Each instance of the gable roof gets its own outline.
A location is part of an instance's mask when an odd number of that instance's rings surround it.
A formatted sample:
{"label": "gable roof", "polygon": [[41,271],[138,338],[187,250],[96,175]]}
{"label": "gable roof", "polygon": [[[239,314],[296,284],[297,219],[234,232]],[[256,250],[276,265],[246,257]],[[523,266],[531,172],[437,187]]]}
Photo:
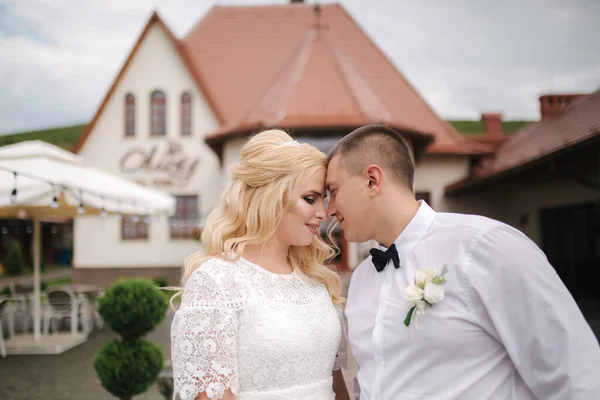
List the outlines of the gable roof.
{"label": "gable roof", "polygon": [[558,115],[526,126],[514,133],[496,153],[494,157],[483,170],[479,172],[479,176],[467,178],[446,187],[446,193],[455,193],[478,186],[492,179],[501,177],[529,167],[546,158],[586,142],[591,139],[600,139],[600,90],[589,95],[581,97],[572,103]]}
{"label": "gable roof", "polygon": [[352,128],[371,123],[385,123],[415,136],[435,139],[426,152],[438,154],[454,154],[491,153],[491,147],[462,138],[450,124],[441,120],[398,70],[338,3],[320,6],[317,14],[313,5],[292,4],[281,6],[214,6],[183,40],[195,66],[205,79],[207,92],[222,112],[224,122],[219,130],[208,135],[207,142],[213,144],[224,141],[233,135],[264,127],[299,128]]}
{"label": "gable roof", "polygon": [[73,150],[76,154],[83,146],[120,82],[125,72],[135,56],[145,38],[152,28],[156,23],[163,30],[174,47],[180,56],[187,70],[192,77],[198,88],[203,94],[211,107],[218,121],[222,124],[224,120],[219,108],[211,100],[210,93],[206,90],[206,85],[200,71],[192,65],[191,58],[185,47],[176,37],[160,17],[155,10],[152,14],[122,67],[105,96],[91,121],[87,126],[75,145]]}

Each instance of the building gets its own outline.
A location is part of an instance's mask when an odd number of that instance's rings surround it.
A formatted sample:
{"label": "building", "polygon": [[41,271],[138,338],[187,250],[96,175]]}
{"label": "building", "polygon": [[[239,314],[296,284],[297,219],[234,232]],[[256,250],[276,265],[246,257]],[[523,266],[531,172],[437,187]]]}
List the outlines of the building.
{"label": "building", "polygon": [[[593,233],[599,224],[585,225],[598,215],[598,136],[598,95],[547,95],[540,98],[542,121],[529,124],[525,121],[503,121],[500,113],[483,113],[480,121],[443,121],[340,5],[330,4],[317,7],[296,2],[285,6],[214,7],[182,38],[176,38],[157,13],[152,14],[89,124],[60,130],[55,140],[81,154],[89,164],[147,185],[163,188],[178,197],[178,209],[175,218],[77,218],[74,222],[74,280],[106,284],[119,276],[142,275],[165,278],[175,284],[185,257],[199,248],[195,229],[217,204],[231,164],[239,159],[240,149],[250,135],[265,128],[276,127],[289,131],[300,141],[310,142],[326,153],[338,139],[357,127],[371,123],[385,123],[400,130],[412,147],[417,159],[415,195],[426,200],[435,210],[483,214],[501,220],[521,229],[545,249],[566,283],[571,273],[596,273],[588,267],[569,267],[579,260],[573,257],[573,243],[585,243],[587,261],[597,264],[600,239]],[[368,247],[345,243],[339,231],[336,235],[343,251],[335,262],[340,270],[353,269],[366,255]],[[572,239],[565,238],[567,222],[577,220]],[[554,254],[557,244],[572,244]]]}
{"label": "building", "polygon": [[[447,199],[485,198],[488,204],[484,214],[491,215],[519,229],[539,245],[584,312],[593,315],[600,323],[600,293],[594,285],[600,277],[600,90],[588,95],[545,95],[540,97],[541,120],[520,129],[507,139],[493,156],[481,158],[466,177],[447,186],[445,190]],[[600,331],[600,324],[595,328]]]}
{"label": "building", "polygon": [[[493,153],[493,146],[466,139],[434,112],[340,5],[311,6],[299,3],[281,6],[213,7],[183,39],[177,39],[157,13],[153,13],[93,118],[74,149],[92,165],[145,184],[163,188],[178,197],[178,214],[168,222],[165,218],[150,221],[143,217],[118,219],[111,217],[102,220],[79,218],[74,223],[75,248],[74,252],[75,280],[108,281],[125,274],[163,275],[172,281],[178,274],[184,258],[198,248],[195,227],[216,205],[230,164],[238,160],[241,147],[250,135],[264,128],[277,127],[288,130],[300,141],[307,141],[326,151],[343,135],[362,125],[379,122],[391,125],[403,133],[419,159],[416,192],[440,210],[450,209],[443,196],[446,185],[467,175],[472,157]],[[335,264],[342,270],[356,265],[361,255],[355,247],[345,243],[341,234],[336,232],[342,251]]]}

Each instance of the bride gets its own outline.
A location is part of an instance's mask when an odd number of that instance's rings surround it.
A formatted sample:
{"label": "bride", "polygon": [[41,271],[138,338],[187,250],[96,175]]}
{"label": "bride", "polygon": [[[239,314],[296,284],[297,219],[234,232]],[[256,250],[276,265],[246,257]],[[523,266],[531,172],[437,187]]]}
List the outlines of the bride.
{"label": "bride", "polygon": [[183,290],[181,304],[172,323],[172,355],[175,395],[182,399],[293,400],[297,399],[328,400],[349,399],[341,372],[345,359],[346,343],[343,327],[341,288],[339,276],[323,264],[335,252],[319,237],[320,225],[325,217],[325,155],[312,146],[295,142],[283,131],[267,130],[251,138],[242,150],[240,163],[231,167],[231,179],[223,194],[219,207],[210,215],[202,235],[203,250],[187,259],[182,279]]}

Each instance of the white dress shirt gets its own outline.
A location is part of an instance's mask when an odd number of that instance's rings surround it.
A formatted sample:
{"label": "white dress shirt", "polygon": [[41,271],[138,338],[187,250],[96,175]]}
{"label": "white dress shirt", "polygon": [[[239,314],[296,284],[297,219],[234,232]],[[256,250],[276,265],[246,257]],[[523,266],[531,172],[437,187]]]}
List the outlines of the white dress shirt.
{"label": "white dress shirt", "polygon": [[[418,212],[395,242],[399,255],[401,267],[396,270],[391,262],[378,274],[369,256],[354,272],[350,284],[346,309],[351,347],[358,365],[358,380],[361,400],[510,400],[585,400],[600,399],[600,346],[574,300],[540,249],[521,232],[503,223],[480,216],[435,212],[422,200]],[[440,273],[445,264],[448,269],[444,286],[445,299],[425,309],[425,313],[407,327],[403,323],[411,304],[404,299],[404,289],[414,282],[416,271],[431,267]]]}

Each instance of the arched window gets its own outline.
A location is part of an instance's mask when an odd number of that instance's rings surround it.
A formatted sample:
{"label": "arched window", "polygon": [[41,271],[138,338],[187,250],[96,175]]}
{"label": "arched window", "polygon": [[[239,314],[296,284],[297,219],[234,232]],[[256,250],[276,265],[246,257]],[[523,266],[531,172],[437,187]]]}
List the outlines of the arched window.
{"label": "arched window", "polygon": [[156,136],[162,136],[166,135],[166,97],[163,91],[152,91],[151,98],[151,135]]}
{"label": "arched window", "polygon": [[125,137],[131,137],[135,136],[135,98],[133,94],[129,93],[125,96]]}
{"label": "arched window", "polygon": [[191,134],[192,129],[191,124],[191,96],[188,92],[184,92],[181,96],[181,135],[186,136],[192,135]]}

